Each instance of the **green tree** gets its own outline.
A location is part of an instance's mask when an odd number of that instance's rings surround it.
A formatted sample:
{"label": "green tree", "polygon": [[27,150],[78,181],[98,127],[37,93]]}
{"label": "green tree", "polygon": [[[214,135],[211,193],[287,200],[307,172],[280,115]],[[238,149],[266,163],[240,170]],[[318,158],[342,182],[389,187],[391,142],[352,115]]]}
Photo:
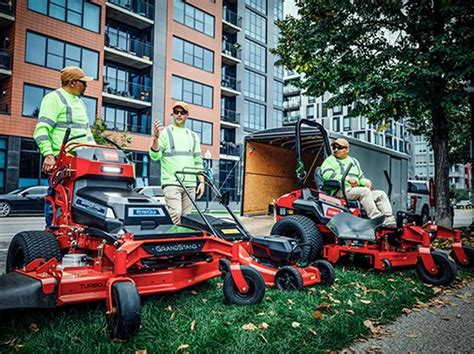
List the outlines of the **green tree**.
{"label": "green tree", "polygon": [[437,186],[436,219],[439,223],[447,226],[451,225],[452,215],[449,205],[448,160],[450,130],[464,131],[469,129],[469,117],[460,115],[459,119],[449,114],[452,108],[467,104],[466,87],[473,71],[474,56],[473,39],[473,1],[420,0],[296,0],[299,18],[288,17],[278,23],[281,31],[279,46],[272,51],[281,58],[279,63],[304,75],[299,85],[311,96],[320,96],[327,91],[334,95],[328,106],[356,104],[350,115],[367,117],[370,123],[383,127],[392,120],[409,119],[413,130],[427,134],[434,151],[435,165],[435,182]]}
{"label": "green tree", "polygon": [[104,138],[107,138],[113,141],[121,147],[124,148],[131,143],[131,138],[128,133],[128,131],[124,131],[117,134],[112,134],[107,131],[107,127],[100,117],[97,117],[92,126],[91,131],[94,137],[95,142],[99,145],[112,145]]}

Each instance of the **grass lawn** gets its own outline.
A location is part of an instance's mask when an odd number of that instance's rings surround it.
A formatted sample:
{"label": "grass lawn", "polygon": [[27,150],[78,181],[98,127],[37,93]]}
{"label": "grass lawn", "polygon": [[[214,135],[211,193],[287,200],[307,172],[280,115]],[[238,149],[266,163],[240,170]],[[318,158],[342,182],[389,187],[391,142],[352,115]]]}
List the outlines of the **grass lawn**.
{"label": "grass lawn", "polygon": [[79,305],[56,310],[18,311],[3,317],[0,326],[0,351],[45,352],[132,352],[145,349],[150,353],[163,352],[216,352],[237,353],[282,352],[322,352],[344,348],[361,335],[370,334],[363,322],[368,319],[377,324],[389,323],[401,314],[403,308],[412,306],[419,300],[423,302],[433,295],[433,289],[422,284],[413,270],[405,270],[401,272],[383,273],[338,266],[336,283],[328,288],[317,286],[308,288],[300,292],[282,292],[268,288],[264,301],[259,305],[250,308],[224,304],[221,279],[216,279],[176,294],[143,298],[142,304],[142,327],[138,335],[126,343],[111,342],[105,335],[105,306],[101,303]]}

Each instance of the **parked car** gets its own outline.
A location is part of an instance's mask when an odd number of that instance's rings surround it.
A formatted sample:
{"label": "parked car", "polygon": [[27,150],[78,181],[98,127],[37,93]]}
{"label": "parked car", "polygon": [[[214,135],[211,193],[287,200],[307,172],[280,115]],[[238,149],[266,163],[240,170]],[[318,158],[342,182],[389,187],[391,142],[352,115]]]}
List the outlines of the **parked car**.
{"label": "parked car", "polygon": [[458,202],[457,202],[455,206],[456,209],[472,209],[472,202],[469,200],[463,200]]}
{"label": "parked car", "polygon": [[143,187],[139,187],[135,188],[135,191],[146,196],[150,197],[155,200],[163,204],[165,204],[165,200],[163,191],[161,187],[162,186],[145,186]]}
{"label": "parked car", "polygon": [[417,215],[415,220],[417,224],[422,225],[426,223],[431,220],[434,212],[434,208],[430,208],[429,183],[428,181],[416,180],[408,180],[407,199],[407,210]]}
{"label": "parked car", "polygon": [[30,186],[17,189],[5,194],[0,194],[0,217],[6,217],[14,213],[44,213],[44,198],[47,193],[48,186]]}

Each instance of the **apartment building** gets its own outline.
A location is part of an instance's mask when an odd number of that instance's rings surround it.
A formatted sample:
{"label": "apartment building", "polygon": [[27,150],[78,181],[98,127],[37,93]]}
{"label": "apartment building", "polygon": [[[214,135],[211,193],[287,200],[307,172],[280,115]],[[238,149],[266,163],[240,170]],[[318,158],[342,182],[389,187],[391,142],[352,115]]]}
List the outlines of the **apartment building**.
{"label": "apartment building", "polygon": [[242,154],[242,138],[249,132],[271,127],[283,119],[283,69],[274,66],[275,59],[268,50],[279,40],[275,20],[283,17],[283,0],[36,0],[10,1],[0,0],[0,193],[22,186],[47,183],[47,177],[41,173],[42,158],[32,138],[41,100],[44,95],[60,86],[59,71],[63,66],[74,65],[82,67],[87,75],[94,77],[83,98],[92,124],[97,117],[105,123],[109,133],[118,135],[126,132],[132,138],[127,148],[136,163],[137,184],[159,184],[159,164],[149,160],[148,151],[153,121],[158,119],[169,125],[172,103],[177,100],[188,101],[190,108],[188,127],[200,136],[202,153],[220,186],[231,193],[234,200],[239,198],[239,164]]}

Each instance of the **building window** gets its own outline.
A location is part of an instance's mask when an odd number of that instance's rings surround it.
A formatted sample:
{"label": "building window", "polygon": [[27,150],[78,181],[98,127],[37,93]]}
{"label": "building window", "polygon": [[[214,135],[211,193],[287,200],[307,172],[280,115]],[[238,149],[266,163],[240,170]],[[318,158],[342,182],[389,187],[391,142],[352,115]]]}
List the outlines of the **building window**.
{"label": "building window", "polygon": [[245,9],[245,34],[254,39],[262,43],[266,43],[266,19],[263,17],[248,9]]}
{"label": "building window", "polygon": [[274,0],[274,18],[275,20],[279,20],[283,19],[283,10],[284,6],[283,4],[283,0]]}
{"label": "building window", "polygon": [[344,131],[348,131],[351,130],[351,118],[349,117],[344,117],[343,120],[343,129]]}
{"label": "building window", "polygon": [[342,114],[342,106],[337,106],[333,107],[333,115],[338,115]]}
{"label": "building window", "polygon": [[266,4],[267,0],[245,0],[245,4],[254,9],[264,14],[268,13],[267,12]]}
{"label": "building window", "polygon": [[50,17],[75,25],[94,32],[99,33],[100,29],[101,7],[89,1],[79,0],[28,0],[28,9],[32,11],[38,12]]}
{"label": "building window", "polygon": [[284,84],[278,81],[273,80],[273,105],[278,107],[282,107],[283,105],[283,88]]}
{"label": "building window", "polygon": [[180,100],[194,104],[210,108],[214,107],[213,106],[213,88],[209,86],[190,80],[179,77],[172,75],[172,99]]}
{"label": "building window", "polygon": [[360,117],[359,120],[359,125],[361,130],[364,129],[366,129],[366,125],[367,121],[365,117]]}
{"label": "building window", "polygon": [[244,52],[244,59],[245,65],[262,72],[266,72],[266,48],[250,40],[246,39],[246,46]]}
{"label": "building window", "polygon": [[308,103],[314,103],[315,101],[315,97],[313,96],[308,96]]}
{"label": "building window", "polygon": [[363,140],[367,139],[364,137],[366,136],[365,132],[358,132],[354,134],[354,137],[357,139]]}
{"label": "building window", "polygon": [[151,130],[151,118],[150,109],[140,110],[136,110],[128,108],[110,105],[103,105],[102,110],[102,118],[107,128],[108,129],[122,131],[128,131],[133,133],[146,134],[150,134]]}
{"label": "building window", "polygon": [[147,153],[139,152],[132,151],[132,160],[135,165],[135,175],[136,177],[135,182],[137,187],[146,186],[148,185],[149,175],[150,170],[149,167],[150,161]]}
{"label": "building window", "polygon": [[234,166],[240,162],[236,161],[230,161],[221,159],[219,162],[219,188],[221,192],[228,192],[230,197],[232,201],[237,201],[236,180],[236,174],[237,166]]}
{"label": "building window", "polygon": [[327,103],[325,102],[323,102],[321,106],[321,116],[322,118],[326,118],[328,116],[328,112]]}
{"label": "building window", "polygon": [[148,30],[137,30],[132,27],[127,26],[108,19],[107,21],[105,35],[105,46],[125,52],[135,56],[141,57],[145,59],[151,59],[153,56],[152,31]]}
{"label": "building window", "polygon": [[186,121],[186,127],[196,133],[197,133],[200,139],[201,144],[210,145],[212,145],[212,138],[213,124],[208,122],[201,121],[196,119],[188,118]]}
{"label": "building window", "polygon": [[0,193],[4,193],[6,192],[5,187],[5,175],[6,171],[7,155],[7,138],[0,138]]}
{"label": "building window", "polygon": [[333,125],[332,123],[332,130],[336,132],[339,132],[340,130],[340,117],[334,117],[332,121]]}
{"label": "building window", "polygon": [[135,71],[129,68],[109,63],[105,63],[103,72],[104,76],[104,92],[118,96],[128,97],[143,101],[150,102],[151,98],[152,84],[150,75],[147,73],[142,73],[138,71]]}
{"label": "building window", "polygon": [[308,105],[306,108],[306,118],[310,119],[314,119],[314,105]]}
{"label": "building window", "polygon": [[46,94],[52,91],[52,89],[26,84],[24,84],[23,93],[23,104],[22,115],[28,117],[38,117],[40,108],[41,101]]}
{"label": "building window", "polygon": [[278,26],[274,25],[273,28],[273,47],[277,47],[280,40],[280,28],[279,30]]}
{"label": "building window", "polygon": [[85,74],[96,79],[98,78],[98,67],[99,53],[97,52],[58,40],[30,32],[27,32],[26,41],[26,49],[25,62],[53,69],[60,70],[67,66],[79,66],[84,70]]}
{"label": "building window", "polygon": [[84,103],[86,107],[87,115],[89,119],[89,123],[91,127],[94,123],[96,119],[97,113],[97,99],[95,98],[83,96],[81,98]]}
{"label": "building window", "polygon": [[315,116],[316,118],[320,118],[319,103],[315,104]]}
{"label": "building window", "polygon": [[244,93],[245,96],[256,99],[262,101],[266,101],[266,76],[258,74],[248,70],[245,70]]}
{"label": "building window", "polygon": [[281,127],[283,124],[283,111],[277,109],[273,109],[273,115],[274,127]]}
{"label": "building window", "polygon": [[252,102],[246,100],[245,103],[244,127],[244,129],[254,131],[265,129],[265,125],[266,109],[265,105],[260,104]]}
{"label": "building window", "polygon": [[214,72],[214,52],[192,43],[176,37],[173,37],[173,59],[178,61],[198,68],[210,72]]}
{"label": "building window", "polygon": [[214,24],[215,20],[214,16],[210,15],[191,5],[186,3],[182,0],[174,0],[174,7],[173,11],[174,15],[173,19],[178,22],[205,34],[211,37],[214,37]]}
{"label": "building window", "polygon": [[42,173],[41,169],[43,157],[42,157],[34,140],[26,138],[21,138],[20,149],[20,160],[19,183],[18,187],[22,187],[36,185],[46,185],[48,180],[48,176]]}

